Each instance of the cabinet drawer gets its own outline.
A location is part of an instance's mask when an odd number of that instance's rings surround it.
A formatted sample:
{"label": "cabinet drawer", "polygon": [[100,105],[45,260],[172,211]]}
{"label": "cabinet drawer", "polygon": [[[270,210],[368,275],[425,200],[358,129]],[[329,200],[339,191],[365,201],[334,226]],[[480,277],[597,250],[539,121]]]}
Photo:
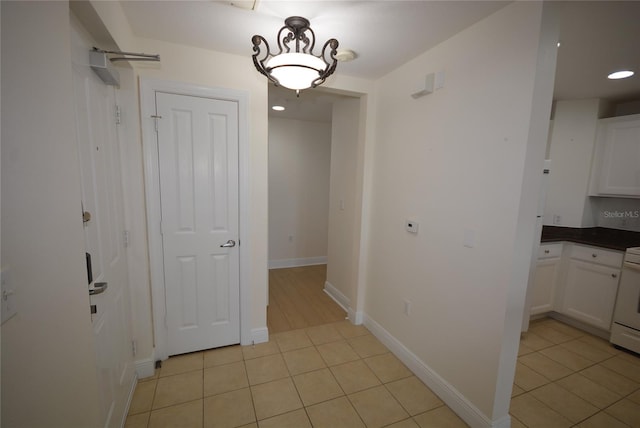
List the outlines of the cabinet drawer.
{"label": "cabinet drawer", "polygon": [[617,268],[621,268],[624,254],[621,252],[606,250],[600,248],[577,245],[574,245],[571,251],[571,258],[588,262],[600,264]]}
{"label": "cabinet drawer", "polygon": [[557,257],[561,256],[563,244],[561,243],[555,243],[551,244],[541,244],[538,250],[537,259],[543,259]]}

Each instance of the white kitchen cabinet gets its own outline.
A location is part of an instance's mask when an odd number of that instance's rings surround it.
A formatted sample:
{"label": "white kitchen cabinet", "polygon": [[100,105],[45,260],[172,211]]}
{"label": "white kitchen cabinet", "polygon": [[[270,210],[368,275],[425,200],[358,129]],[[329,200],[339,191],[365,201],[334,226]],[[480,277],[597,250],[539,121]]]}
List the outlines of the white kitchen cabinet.
{"label": "white kitchen cabinet", "polygon": [[552,311],[555,309],[555,299],[557,283],[561,264],[562,243],[557,244],[542,244],[539,248],[531,298],[531,302],[530,315],[535,315]]}
{"label": "white kitchen cabinet", "polygon": [[601,196],[611,196],[640,198],[640,115],[623,116],[598,120],[598,131],[592,171],[590,182],[590,194]]}
{"label": "white kitchen cabinet", "polygon": [[573,245],[568,265],[562,305],[560,312],[577,320],[604,330],[610,331],[613,313],[618,287],[622,257],[622,253],[577,245]]}

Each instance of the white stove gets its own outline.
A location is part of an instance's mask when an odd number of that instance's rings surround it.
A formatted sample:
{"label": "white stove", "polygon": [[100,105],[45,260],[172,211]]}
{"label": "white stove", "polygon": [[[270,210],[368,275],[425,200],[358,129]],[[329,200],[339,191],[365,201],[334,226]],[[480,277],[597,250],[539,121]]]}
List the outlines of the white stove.
{"label": "white stove", "polygon": [[625,255],[614,314],[610,341],[614,344],[640,354],[640,247],[634,248],[628,248]]}

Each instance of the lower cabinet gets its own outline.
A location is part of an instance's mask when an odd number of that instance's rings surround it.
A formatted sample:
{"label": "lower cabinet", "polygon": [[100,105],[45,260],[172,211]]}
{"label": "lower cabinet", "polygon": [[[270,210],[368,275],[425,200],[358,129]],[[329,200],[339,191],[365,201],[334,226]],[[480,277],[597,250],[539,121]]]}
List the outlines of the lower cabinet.
{"label": "lower cabinet", "polygon": [[541,243],[537,256],[535,275],[533,279],[533,288],[530,295],[530,315],[537,315],[555,311],[580,322],[610,332],[621,272],[623,252],[566,242],[564,243]]}
{"label": "lower cabinet", "polygon": [[549,258],[538,259],[535,274],[531,299],[531,305],[530,314],[533,315],[549,312],[555,309],[555,298],[556,282],[558,277],[560,266],[561,257],[553,257]]}
{"label": "lower cabinet", "polygon": [[[578,246],[574,246],[568,265],[561,308],[560,312],[575,319],[604,330],[610,331],[618,287],[621,263],[621,254],[604,250]],[[594,259],[605,260],[614,266],[588,262],[581,259],[586,252]],[[616,262],[620,257],[620,263]]]}

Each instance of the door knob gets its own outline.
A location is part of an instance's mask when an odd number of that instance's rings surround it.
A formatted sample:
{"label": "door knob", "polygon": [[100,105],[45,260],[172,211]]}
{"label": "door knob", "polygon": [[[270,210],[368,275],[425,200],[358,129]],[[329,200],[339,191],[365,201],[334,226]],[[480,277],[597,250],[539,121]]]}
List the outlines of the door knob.
{"label": "door knob", "polygon": [[236,243],[234,240],[229,240],[224,244],[220,245],[221,248],[228,248],[235,247]]}
{"label": "door knob", "polygon": [[107,283],[105,282],[99,282],[94,284],[94,288],[88,290],[90,295],[95,295],[103,293],[107,288]]}

